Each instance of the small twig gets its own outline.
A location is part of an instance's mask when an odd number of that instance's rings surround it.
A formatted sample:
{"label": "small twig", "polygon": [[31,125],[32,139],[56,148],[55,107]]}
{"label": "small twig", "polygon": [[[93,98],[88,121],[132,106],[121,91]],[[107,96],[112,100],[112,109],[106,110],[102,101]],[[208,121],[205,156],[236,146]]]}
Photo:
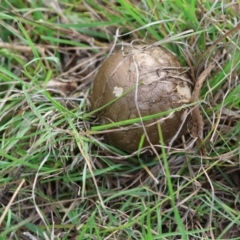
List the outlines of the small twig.
{"label": "small twig", "polygon": [[22,186],[25,182],[25,179],[23,179],[20,183],[18,187],[14,193],[12,197],[7,205],[4,210],[0,218],[0,227],[2,223],[7,213],[7,212],[9,209],[14,200]]}
{"label": "small twig", "polygon": [[[193,121],[191,132],[193,137],[197,139],[197,146],[201,149],[202,153],[202,154],[206,156],[206,153],[205,148],[202,141],[203,123],[202,115],[201,114],[199,105],[198,105],[192,109],[192,123]],[[197,102],[200,98],[200,92],[202,88],[204,82],[210,74],[211,72],[219,61],[222,56],[218,52],[212,61],[207,67],[200,75],[197,79],[192,95],[191,101],[192,103]],[[204,58],[206,54],[212,51],[220,41],[227,37],[234,32],[235,32],[240,29],[240,24],[238,24],[238,25],[219,38],[203,53],[201,58],[200,59],[200,60]]]}
{"label": "small twig", "polygon": [[28,237],[29,240],[38,240],[38,238],[37,238],[30,233],[28,232],[23,232],[23,235],[27,237]]}
{"label": "small twig", "polygon": [[[191,133],[193,137],[197,139],[197,145],[201,150],[203,155],[206,155],[206,153],[204,145],[202,141],[203,133],[202,135],[203,129],[203,119],[201,113],[199,104],[193,108],[192,113],[192,126]],[[200,75],[197,79],[192,95],[191,101],[192,103],[197,102],[200,98],[200,92],[202,88],[204,82],[210,74],[216,65],[216,64],[220,59],[222,57],[220,53],[217,53],[213,60],[209,64],[207,67]]]}

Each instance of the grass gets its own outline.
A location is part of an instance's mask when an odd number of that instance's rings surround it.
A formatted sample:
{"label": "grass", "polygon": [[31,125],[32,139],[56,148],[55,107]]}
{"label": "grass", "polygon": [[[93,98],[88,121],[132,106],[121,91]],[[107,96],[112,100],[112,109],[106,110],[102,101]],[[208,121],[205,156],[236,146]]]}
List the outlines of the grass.
{"label": "grass", "polygon": [[[2,1],[0,9],[0,143],[0,239],[39,239],[43,240],[64,239],[209,239],[240,239],[239,161],[240,157],[240,79],[240,40],[239,29],[223,36],[239,24],[239,1],[140,1],[42,1],[25,1]],[[179,144],[148,155],[138,153],[130,155],[104,142],[100,134],[95,133],[108,129],[108,125],[97,125],[90,113],[89,97],[93,80],[99,66],[113,48],[118,48],[132,40],[153,43],[159,42],[176,54],[184,66],[188,65],[193,78],[197,79],[218,48],[227,53],[205,82],[201,92],[201,99],[192,105],[200,104],[204,120],[204,141],[206,145],[207,155],[203,156],[196,152],[196,148],[190,135],[186,135]],[[130,124],[124,121],[111,126]],[[130,122],[137,122],[141,119],[132,119]],[[193,31],[186,34],[181,34],[189,30]]]}

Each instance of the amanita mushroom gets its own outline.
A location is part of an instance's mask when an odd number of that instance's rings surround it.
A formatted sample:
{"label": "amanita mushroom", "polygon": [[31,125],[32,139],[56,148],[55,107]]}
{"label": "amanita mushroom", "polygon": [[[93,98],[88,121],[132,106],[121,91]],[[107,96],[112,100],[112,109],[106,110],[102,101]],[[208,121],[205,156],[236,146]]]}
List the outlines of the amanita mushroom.
{"label": "amanita mushroom", "polygon": [[163,47],[147,47],[143,45],[136,45],[138,46],[128,47],[121,51],[116,52],[104,61],[99,70],[94,81],[91,99],[92,110],[95,110],[107,104],[118,97],[118,99],[97,113],[97,117],[99,118],[100,124],[104,124],[121,121],[134,118],[140,118],[162,112],[173,110],[165,116],[145,121],[139,121],[139,123],[120,127],[118,129],[112,130],[104,134],[106,141],[114,146],[127,152],[132,152],[137,150],[142,136],[145,135],[143,147],[147,147],[151,144],[156,145],[160,145],[160,140],[158,124],[159,124],[165,144],[167,144],[174,138],[181,136],[187,130],[186,117],[186,109],[174,110],[190,102],[191,96],[191,79],[175,56]]}

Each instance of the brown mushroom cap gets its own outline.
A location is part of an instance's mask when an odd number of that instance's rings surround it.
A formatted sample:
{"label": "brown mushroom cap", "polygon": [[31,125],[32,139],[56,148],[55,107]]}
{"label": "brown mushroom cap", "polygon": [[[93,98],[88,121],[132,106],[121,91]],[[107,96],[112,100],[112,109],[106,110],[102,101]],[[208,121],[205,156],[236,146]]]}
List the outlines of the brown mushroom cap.
{"label": "brown mushroom cap", "polygon": [[[103,124],[114,122],[118,122],[123,120],[142,117],[174,109],[190,102],[191,96],[191,80],[185,72],[176,58],[171,52],[161,47],[153,47],[146,50],[144,46],[140,45],[132,47],[128,47],[121,51],[116,52],[104,61],[97,74],[94,82],[91,99],[92,110],[96,110],[114,99],[120,98],[97,113],[97,117],[100,119],[100,123]],[[182,125],[183,120],[185,119],[186,109],[178,111],[174,111],[163,117],[120,127],[115,131],[111,131],[105,134],[106,140],[111,144],[127,152],[132,152],[138,149],[140,140],[143,134],[147,134],[148,138],[145,137],[144,146],[150,146],[149,139],[152,145],[160,145],[160,140],[158,128],[158,123],[160,123],[163,138],[166,144],[179,132],[178,137],[186,131],[186,123]],[[132,88],[125,96],[124,93]],[[143,128],[144,123],[145,132]],[[181,125],[181,130],[179,131]]]}

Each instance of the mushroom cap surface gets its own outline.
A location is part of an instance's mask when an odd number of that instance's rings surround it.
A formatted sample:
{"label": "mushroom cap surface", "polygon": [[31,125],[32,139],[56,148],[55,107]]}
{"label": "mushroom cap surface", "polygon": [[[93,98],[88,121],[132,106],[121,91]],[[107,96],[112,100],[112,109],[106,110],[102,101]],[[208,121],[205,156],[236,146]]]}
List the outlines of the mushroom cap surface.
{"label": "mushroom cap surface", "polygon": [[128,119],[139,118],[171,110],[164,116],[144,121],[140,121],[131,125],[120,126],[104,134],[105,140],[114,146],[127,152],[132,152],[137,150],[142,136],[145,134],[143,148],[152,145],[160,145],[160,139],[158,127],[159,123],[165,144],[168,144],[176,135],[180,136],[187,130],[187,121],[183,122],[186,118],[186,109],[182,109],[178,111],[172,110],[190,102],[191,98],[191,79],[175,56],[163,47],[152,47],[147,49],[142,45],[132,47],[128,47],[113,54],[105,60],[99,69],[94,81],[91,97],[91,106],[93,111],[107,104],[118,97],[118,99],[101,110],[96,113],[101,124],[123,121]]}

